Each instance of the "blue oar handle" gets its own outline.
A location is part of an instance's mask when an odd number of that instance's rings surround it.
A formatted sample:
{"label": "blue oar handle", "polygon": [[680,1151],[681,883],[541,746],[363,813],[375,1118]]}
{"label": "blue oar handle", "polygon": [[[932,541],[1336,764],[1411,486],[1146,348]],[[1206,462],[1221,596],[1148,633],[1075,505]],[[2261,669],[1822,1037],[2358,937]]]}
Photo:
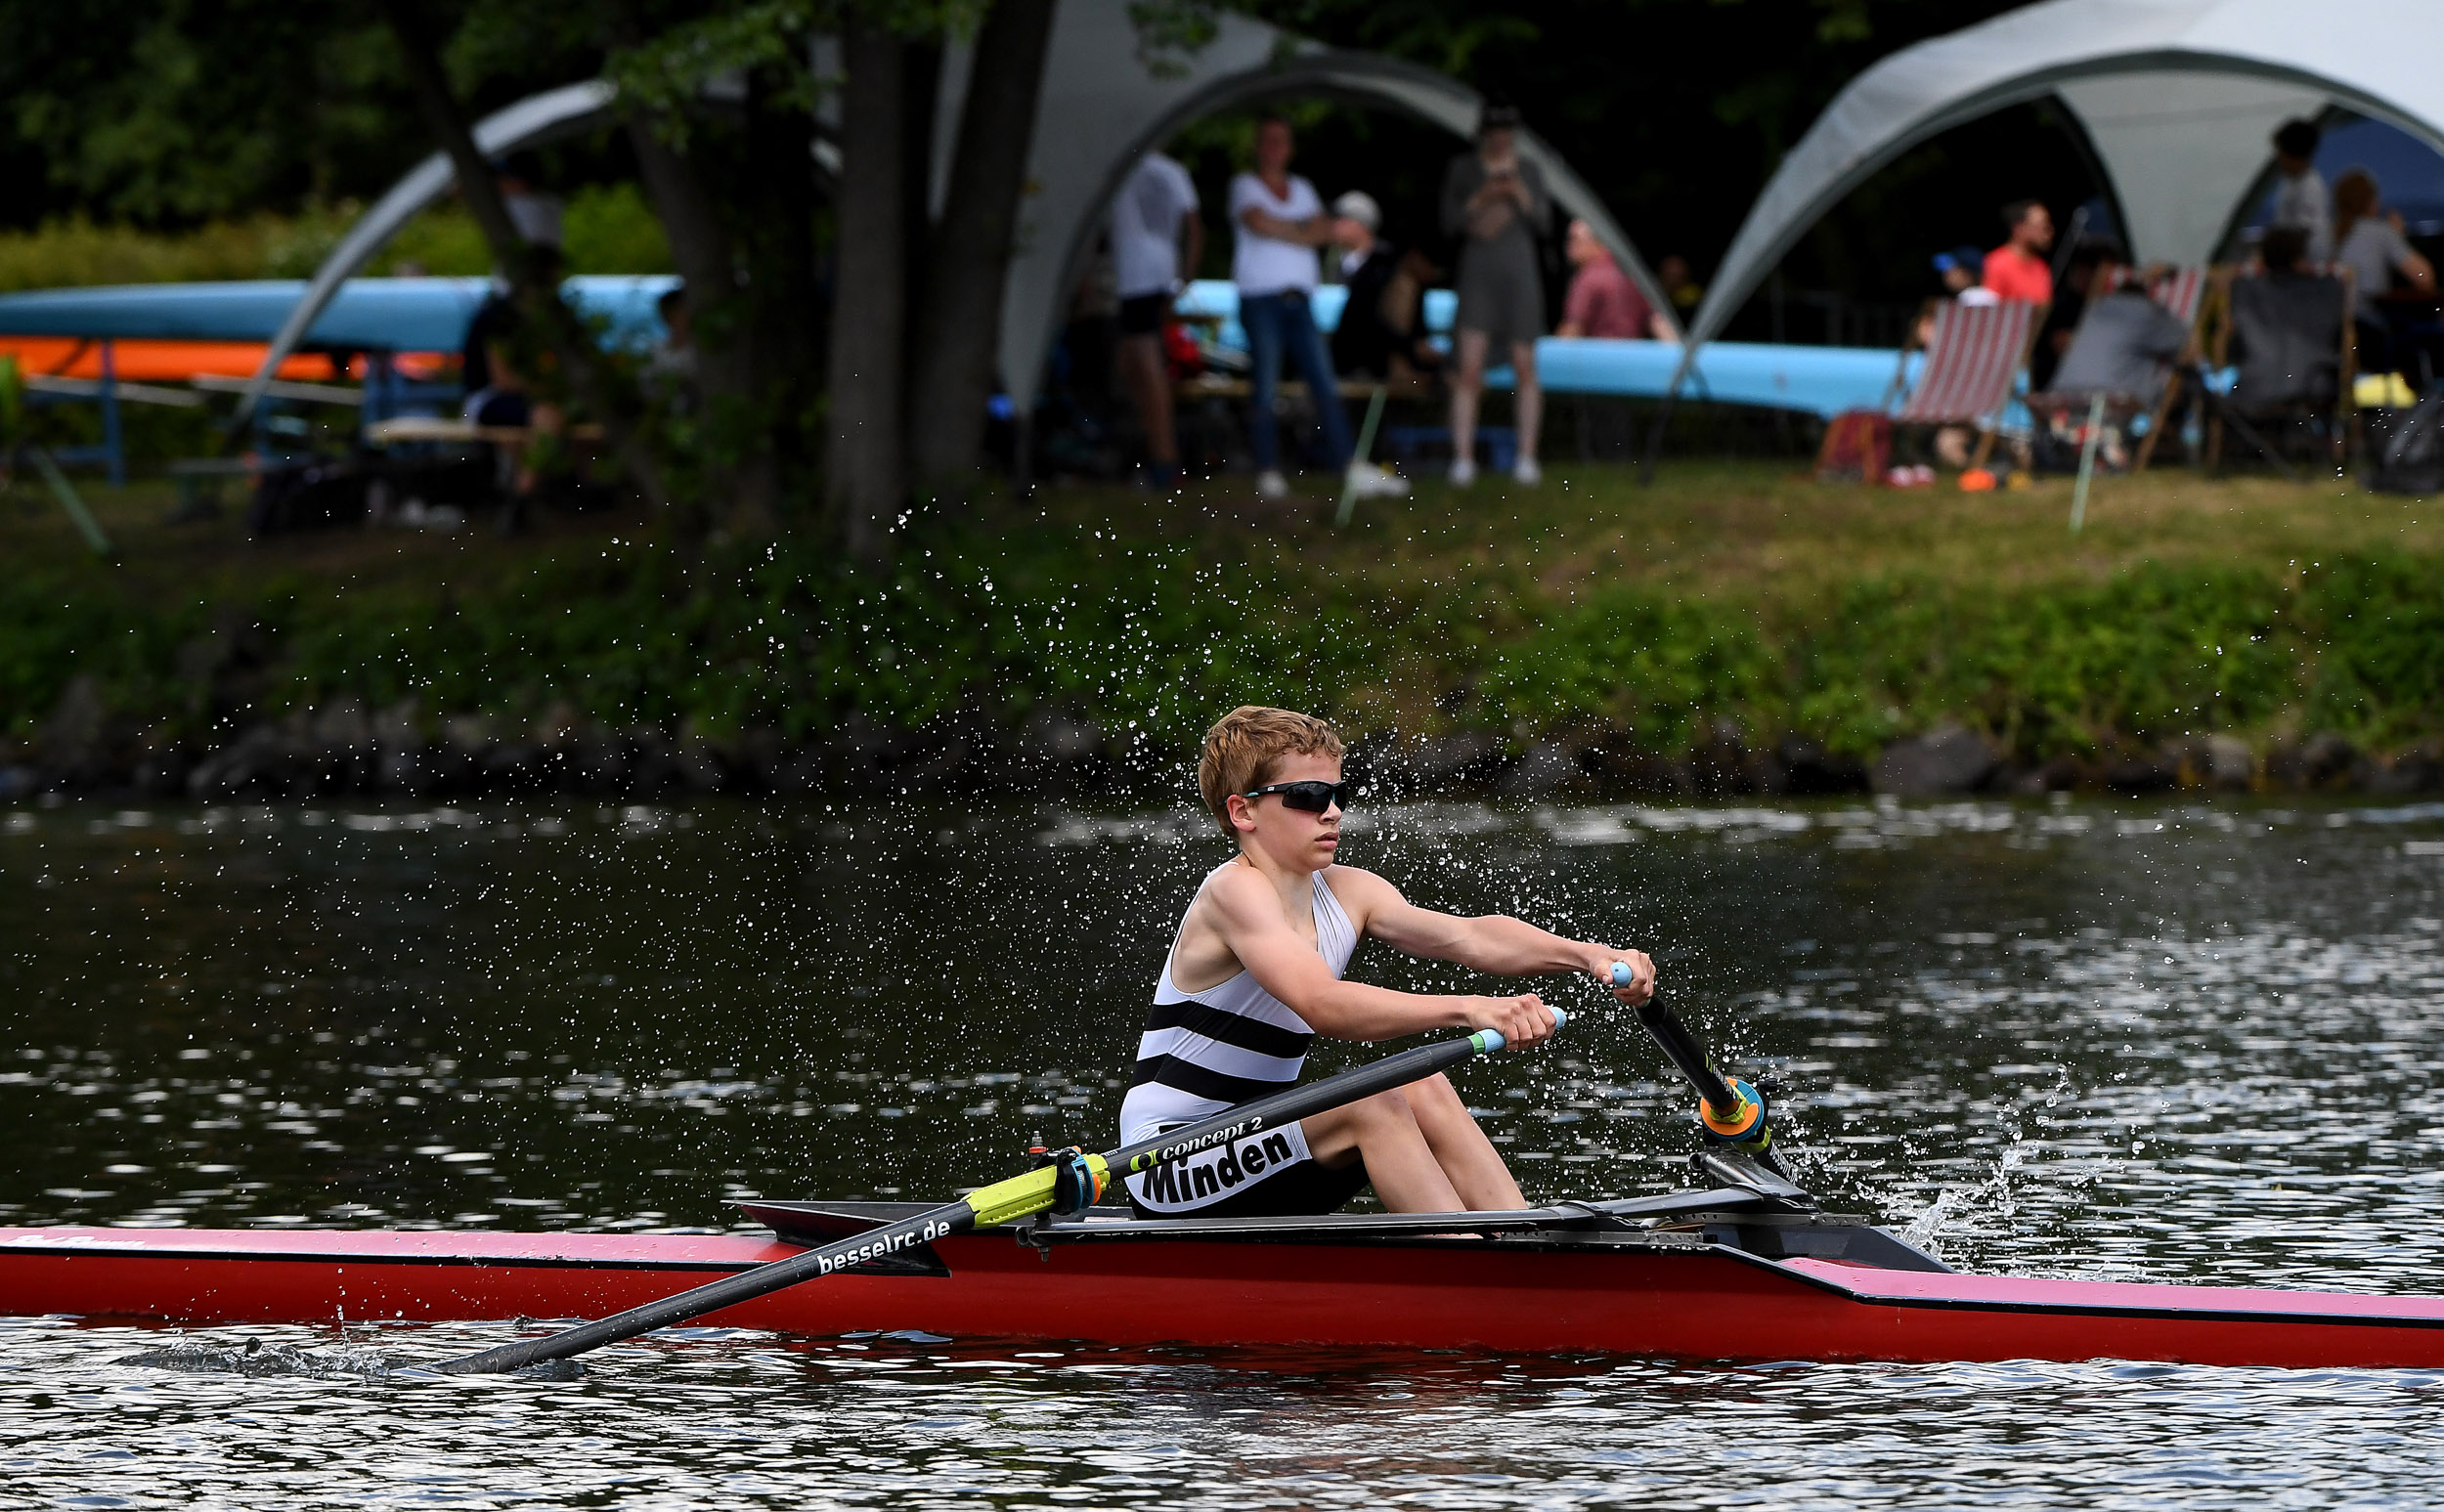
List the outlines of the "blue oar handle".
{"label": "blue oar handle", "polygon": [[[1473,1031],[1473,1038],[1482,1043],[1485,1054],[1499,1051],[1506,1047],[1506,1039],[1498,1031],[1489,1028]],[[1553,1016],[1553,1028],[1556,1033],[1567,1024],[1568,1015],[1561,1008],[1546,1005]]]}
{"label": "blue oar handle", "polygon": [[1637,978],[1635,970],[1625,962],[1613,962],[1610,969],[1611,979],[1616,989],[1634,986]]}

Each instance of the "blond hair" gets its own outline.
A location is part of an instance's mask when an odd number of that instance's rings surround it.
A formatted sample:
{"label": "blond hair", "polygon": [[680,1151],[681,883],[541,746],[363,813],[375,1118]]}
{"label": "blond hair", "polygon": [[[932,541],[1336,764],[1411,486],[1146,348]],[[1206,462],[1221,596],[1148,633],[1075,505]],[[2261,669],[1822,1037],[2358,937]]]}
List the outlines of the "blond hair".
{"label": "blond hair", "polygon": [[1329,723],[1311,715],[1265,706],[1241,706],[1216,722],[1205,735],[1198,766],[1198,784],[1201,798],[1228,834],[1236,835],[1228,816],[1228,798],[1267,784],[1283,758],[1294,755],[1323,755],[1338,759],[1344,753],[1344,743]]}

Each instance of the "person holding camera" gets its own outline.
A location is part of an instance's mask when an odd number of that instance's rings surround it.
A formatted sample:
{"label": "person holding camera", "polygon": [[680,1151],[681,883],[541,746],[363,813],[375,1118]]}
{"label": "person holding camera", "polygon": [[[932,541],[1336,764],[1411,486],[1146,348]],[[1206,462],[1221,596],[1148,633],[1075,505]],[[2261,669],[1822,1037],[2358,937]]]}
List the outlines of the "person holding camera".
{"label": "person holding camera", "polygon": [[1529,486],[1542,480],[1536,453],[1542,404],[1533,343],[1545,332],[1545,303],[1536,238],[1549,221],[1549,199],[1539,169],[1517,155],[1515,139],[1520,117],[1515,107],[1490,99],[1480,116],[1476,150],[1454,158],[1446,172],[1441,204],[1445,234],[1460,239],[1454,378],[1451,395],[1452,485],[1464,488],[1473,482],[1477,417],[1489,351],[1509,359],[1515,375],[1516,481]]}

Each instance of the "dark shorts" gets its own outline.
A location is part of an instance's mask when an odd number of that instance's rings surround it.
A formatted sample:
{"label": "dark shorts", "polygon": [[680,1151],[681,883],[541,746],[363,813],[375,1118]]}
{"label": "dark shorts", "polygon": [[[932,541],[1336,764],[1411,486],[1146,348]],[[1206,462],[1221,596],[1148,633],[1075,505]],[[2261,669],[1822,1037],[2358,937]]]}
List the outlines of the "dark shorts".
{"label": "dark shorts", "polygon": [[1136,1217],[1144,1219],[1310,1216],[1337,1211],[1370,1186],[1364,1160],[1354,1160],[1345,1168],[1333,1169],[1308,1158],[1283,1168],[1244,1190],[1212,1200],[1186,1212],[1158,1211],[1129,1198]]}
{"label": "dark shorts", "polygon": [[1123,335],[1154,335],[1160,331],[1172,304],[1172,296],[1166,293],[1154,293],[1121,299],[1117,316]]}

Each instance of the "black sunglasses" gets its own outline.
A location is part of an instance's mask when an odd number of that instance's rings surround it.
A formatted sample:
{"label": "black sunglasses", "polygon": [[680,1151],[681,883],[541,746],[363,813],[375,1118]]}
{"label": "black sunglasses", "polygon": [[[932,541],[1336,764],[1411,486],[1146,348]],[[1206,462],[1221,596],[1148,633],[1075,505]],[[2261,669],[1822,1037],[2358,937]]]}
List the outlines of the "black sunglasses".
{"label": "black sunglasses", "polygon": [[1350,806],[1355,789],[1350,782],[1329,783],[1319,780],[1303,780],[1269,785],[1242,795],[1252,801],[1266,795],[1281,795],[1285,807],[1321,814],[1337,804],[1345,810]]}

